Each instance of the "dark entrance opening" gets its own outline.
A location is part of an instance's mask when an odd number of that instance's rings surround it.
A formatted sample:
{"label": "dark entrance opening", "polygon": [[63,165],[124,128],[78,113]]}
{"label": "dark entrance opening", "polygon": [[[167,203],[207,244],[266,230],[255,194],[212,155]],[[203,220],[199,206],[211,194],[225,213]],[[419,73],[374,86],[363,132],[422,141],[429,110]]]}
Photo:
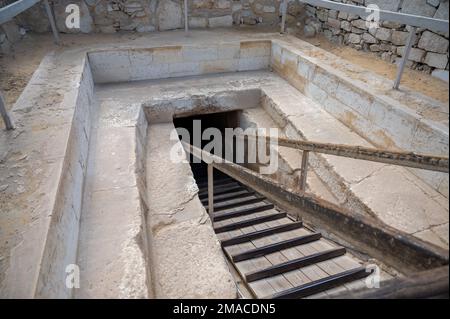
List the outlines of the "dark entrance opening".
{"label": "dark entrance opening", "polygon": [[[199,120],[201,125],[201,134],[208,128],[217,128],[222,134],[222,154],[225,154],[225,145],[224,141],[226,128],[230,128],[234,129],[240,127],[239,119],[240,117],[240,111],[229,111],[231,112],[226,112],[207,114],[195,115],[187,117],[182,117],[174,118],[173,122],[176,128],[184,128],[188,130],[190,134],[191,140],[185,142],[193,143],[194,129],[194,121]],[[190,163],[192,171],[197,182],[203,182],[207,180],[207,164],[203,162],[194,164],[191,157]],[[216,170],[214,172],[214,178],[221,179],[227,176]],[[202,140],[201,144],[202,148],[210,142],[210,140]]]}

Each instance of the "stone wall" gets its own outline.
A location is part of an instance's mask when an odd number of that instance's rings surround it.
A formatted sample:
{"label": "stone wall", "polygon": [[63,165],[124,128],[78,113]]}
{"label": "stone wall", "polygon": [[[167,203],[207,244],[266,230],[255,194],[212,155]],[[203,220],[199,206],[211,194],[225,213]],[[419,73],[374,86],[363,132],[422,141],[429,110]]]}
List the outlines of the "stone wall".
{"label": "stone wall", "polygon": [[[140,32],[173,30],[184,28],[184,7],[183,0],[53,0],[52,4],[55,14],[59,31],[69,33],[83,32],[84,33],[97,32],[136,31]],[[280,21],[280,12],[281,0],[188,0],[189,8],[189,24],[191,28],[224,27],[241,24],[254,25],[258,24],[267,25],[278,25]],[[46,32],[50,30],[46,15],[42,4],[38,4],[20,15],[16,19],[16,24],[25,29],[37,32]],[[69,30],[64,23],[68,13],[65,12],[67,5],[72,3],[79,4],[81,16],[81,28]],[[296,20],[305,5],[300,5],[299,0],[290,0],[289,9],[290,16],[289,21]]]}
{"label": "stone wall", "polygon": [[[58,30],[64,33],[89,33],[93,32],[112,33],[119,31],[127,31],[144,32],[174,30],[184,28],[184,0],[52,0],[52,6],[55,14]],[[200,28],[229,27],[233,25],[261,25],[278,27],[280,19],[281,0],[188,0],[189,8],[189,24],[191,28]],[[4,50],[8,44],[16,42],[29,31],[40,32],[50,32],[50,27],[42,4],[37,4],[8,23],[0,27],[0,44]],[[67,6],[72,3],[80,5],[80,29],[67,29],[65,21],[68,15],[65,11]],[[301,20],[304,6],[295,0],[290,0],[289,9],[288,23],[296,23]]]}
{"label": "stone wall", "polygon": [[[369,29],[366,24],[359,16],[322,8],[313,7],[308,5],[307,10],[304,30],[305,36],[313,36],[320,31],[333,42],[348,45],[356,49],[374,52],[386,61],[396,63],[401,59],[409,33],[409,27],[401,24],[387,21],[382,21],[379,28]],[[423,29],[418,29],[418,35],[409,57],[408,66],[413,69],[421,70],[430,73],[439,78],[448,78],[449,65],[448,60],[449,34],[438,33]],[[449,19],[449,0],[335,0],[333,1],[366,6],[373,4],[378,5],[381,9],[447,20]]]}

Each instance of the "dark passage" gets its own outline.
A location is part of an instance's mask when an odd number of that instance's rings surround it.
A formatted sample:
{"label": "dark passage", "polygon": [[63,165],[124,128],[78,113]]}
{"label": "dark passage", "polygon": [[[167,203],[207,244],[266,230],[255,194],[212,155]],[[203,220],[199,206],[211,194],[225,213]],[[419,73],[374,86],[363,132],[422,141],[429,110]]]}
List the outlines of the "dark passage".
{"label": "dark passage", "polygon": [[[229,112],[225,112],[209,114],[204,114],[185,117],[174,118],[174,124],[176,128],[184,128],[189,131],[191,140],[189,141],[184,141],[193,144],[194,128],[194,121],[200,121],[201,127],[201,134],[208,128],[216,128],[220,130],[222,134],[222,138],[224,139],[225,135],[225,128],[232,128],[234,129],[240,126],[239,121],[239,111],[233,111]],[[191,157],[191,167],[197,183],[200,183],[207,180],[207,164],[203,162],[194,164]],[[214,172],[214,177],[218,179],[226,178],[227,176],[216,170]],[[211,141],[209,140],[202,140],[202,148]],[[225,145],[224,140],[222,140],[223,150],[222,148],[223,155],[225,151]],[[180,134],[180,140],[182,137]]]}

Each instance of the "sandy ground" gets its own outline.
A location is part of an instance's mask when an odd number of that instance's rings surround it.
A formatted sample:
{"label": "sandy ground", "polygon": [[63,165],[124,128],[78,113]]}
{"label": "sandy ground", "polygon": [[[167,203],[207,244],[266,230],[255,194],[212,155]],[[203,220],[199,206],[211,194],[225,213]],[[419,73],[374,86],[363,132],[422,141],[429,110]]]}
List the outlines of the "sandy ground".
{"label": "sandy ground", "polygon": [[[16,44],[12,53],[6,56],[0,56],[0,90],[2,91],[7,104],[7,108],[11,108],[21,93],[37,67],[44,56],[53,50],[75,47],[79,44],[97,43],[115,38],[119,41],[126,39],[135,39],[141,36],[140,34],[130,33],[124,33],[112,35],[62,35],[62,45],[60,49],[54,44],[51,34],[27,34],[23,40]],[[338,46],[330,42],[324,36],[316,36],[318,37],[303,40],[318,46],[328,51],[387,78],[394,79],[396,74],[396,66],[382,60],[374,54],[355,50],[351,48],[343,46]],[[448,84],[440,80],[436,79],[425,73],[407,69],[402,80],[402,84],[445,103],[449,103],[449,97]]]}

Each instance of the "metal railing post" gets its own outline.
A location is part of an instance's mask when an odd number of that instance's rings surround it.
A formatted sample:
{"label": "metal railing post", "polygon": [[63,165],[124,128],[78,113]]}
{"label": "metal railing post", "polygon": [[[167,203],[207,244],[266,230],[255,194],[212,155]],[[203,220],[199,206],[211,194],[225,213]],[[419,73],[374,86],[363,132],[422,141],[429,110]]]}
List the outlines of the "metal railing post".
{"label": "metal railing post", "polygon": [[303,151],[302,154],[301,173],[299,186],[301,191],[305,191],[306,190],[307,180],[307,176],[309,157],[309,151]]}
{"label": "metal railing post", "polygon": [[54,18],[51,8],[49,4],[48,0],[44,0],[43,2],[45,7],[46,12],[49,20],[53,35],[55,44],[59,45],[60,41],[58,32]]}
{"label": "metal railing post", "polygon": [[398,67],[397,75],[394,84],[393,88],[398,90],[400,83],[401,79],[411,50],[415,40],[416,34],[416,27],[411,27],[411,30],[409,35],[407,41],[403,55],[402,59]]}
{"label": "metal railing post", "polygon": [[283,0],[282,5],[282,14],[281,29],[281,33],[282,35],[285,31],[286,17],[288,5],[288,0]]}
{"label": "metal railing post", "polygon": [[5,126],[7,130],[11,130],[14,129],[14,125],[13,122],[6,109],[6,105],[4,101],[2,93],[0,91],[0,113],[2,117],[5,124]]}
{"label": "metal railing post", "polygon": [[185,32],[187,33],[189,29],[188,24],[188,0],[184,0],[184,7],[185,23]]}
{"label": "metal railing post", "polygon": [[212,222],[213,222],[214,204],[213,200],[214,196],[214,184],[213,169],[214,169],[212,164],[208,164],[207,170],[208,188],[208,212],[210,216]]}

